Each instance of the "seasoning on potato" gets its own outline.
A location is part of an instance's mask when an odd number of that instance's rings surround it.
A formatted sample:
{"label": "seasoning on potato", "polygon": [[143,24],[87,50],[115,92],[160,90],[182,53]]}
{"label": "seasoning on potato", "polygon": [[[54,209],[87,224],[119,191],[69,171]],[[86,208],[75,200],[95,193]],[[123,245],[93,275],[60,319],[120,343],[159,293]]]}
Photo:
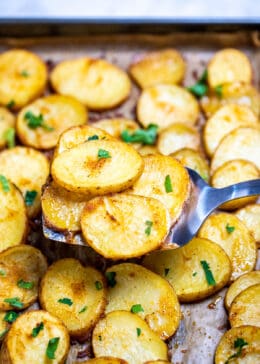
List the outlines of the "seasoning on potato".
{"label": "seasoning on potato", "polygon": [[7,109],[3,107],[0,107],[0,150],[4,148],[6,145],[9,149],[15,146],[15,116]]}

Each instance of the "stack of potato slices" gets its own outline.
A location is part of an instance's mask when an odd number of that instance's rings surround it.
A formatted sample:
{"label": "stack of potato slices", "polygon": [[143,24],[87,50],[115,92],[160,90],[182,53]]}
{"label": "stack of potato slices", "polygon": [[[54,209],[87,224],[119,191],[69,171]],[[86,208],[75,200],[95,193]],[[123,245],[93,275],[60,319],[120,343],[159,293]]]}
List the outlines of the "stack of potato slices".
{"label": "stack of potato slices", "polygon": [[[233,183],[260,178],[260,95],[253,85],[252,67],[245,53],[231,48],[218,51],[210,60],[204,74],[192,85],[183,85],[187,66],[181,54],[176,49],[165,49],[145,54],[129,64],[128,72],[105,60],[87,57],[62,61],[48,74],[45,63],[35,54],[26,50],[10,50],[0,54],[0,310],[0,364],[65,364],[144,364],[173,362],[169,350],[183,317],[183,303],[193,303],[206,299],[226,287],[225,304],[231,329],[225,332],[214,353],[216,364],[260,363],[260,273],[255,269],[260,238],[260,205],[255,198],[244,198],[224,204],[219,211],[208,217],[197,235],[184,247],[166,243],[170,228],[181,218],[192,192],[192,186],[185,166],[195,169],[212,187],[221,188]],[[39,225],[42,230],[41,217],[45,228],[63,236],[68,243],[80,242],[106,262],[103,269],[85,264],[71,256],[48,263],[42,252],[29,244]],[[112,110],[131,97],[131,77],[140,88],[136,106],[136,115],[125,117]],[[87,346],[85,357],[77,348]],[[49,80],[52,87],[52,93],[46,88]],[[93,122],[93,112],[101,117]]]}

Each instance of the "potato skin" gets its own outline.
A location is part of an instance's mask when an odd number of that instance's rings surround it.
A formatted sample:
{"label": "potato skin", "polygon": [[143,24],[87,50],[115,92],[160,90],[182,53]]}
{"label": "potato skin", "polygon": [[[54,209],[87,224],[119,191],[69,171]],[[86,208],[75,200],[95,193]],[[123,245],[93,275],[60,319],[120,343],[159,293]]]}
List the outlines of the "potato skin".
{"label": "potato skin", "polygon": [[15,116],[7,109],[3,107],[0,107],[0,150],[4,148],[5,147],[7,143],[5,137],[4,139],[5,133],[9,128],[14,128],[15,126]]}

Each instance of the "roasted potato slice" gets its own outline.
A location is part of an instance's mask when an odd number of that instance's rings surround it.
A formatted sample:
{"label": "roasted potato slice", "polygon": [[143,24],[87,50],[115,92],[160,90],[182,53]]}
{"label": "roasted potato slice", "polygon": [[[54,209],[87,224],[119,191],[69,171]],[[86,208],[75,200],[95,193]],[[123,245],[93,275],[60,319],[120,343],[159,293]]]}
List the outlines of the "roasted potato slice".
{"label": "roasted potato slice", "polygon": [[0,344],[5,337],[9,329],[9,324],[6,320],[6,314],[8,314],[4,311],[0,311]]}
{"label": "roasted potato slice", "polygon": [[18,146],[8,150],[1,151],[0,156],[0,173],[8,178],[20,189],[24,197],[29,217],[35,217],[39,212],[41,207],[40,204],[40,200],[41,188],[48,178],[49,172],[49,163],[46,157],[41,153],[31,148]]}
{"label": "roasted potato slice", "polygon": [[205,158],[201,156],[199,152],[189,148],[183,148],[169,155],[179,160],[183,165],[192,169],[198,172],[204,180],[208,181],[209,179],[209,166]]}
{"label": "roasted potato slice", "polygon": [[20,310],[29,306],[37,300],[38,294],[38,285],[47,268],[47,263],[45,258],[39,250],[31,246],[25,245],[12,247],[0,253],[0,269],[2,273],[0,283],[0,310],[6,311],[11,309]]}
{"label": "roasted potato slice", "polygon": [[18,245],[24,242],[26,238],[27,234],[27,230],[28,224],[27,218],[26,209],[23,197],[19,190],[9,181],[2,175],[0,175],[0,201],[1,206],[0,213],[0,252],[10,247]]}
{"label": "roasted potato slice", "polygon": [[91,200],[87,203],[81,217],[81,224],[83,236],[88,244],[96,251],[106,258],[117,259],[123,259],[140,256],[161,246],[168,232],[167,215],[166,210],[161,202],[155,199],[151,198],[126,194],[116,194],[112,196],[97,197]]}
{"label": "roasted potato slice", "polygon": [[250,126],[255,126],[259,125],[257,116],[254,113],[248,106],[236,104],[228,104],[223,106],[214,113],[207,121],[204,128],[203,133],[203,140],[206,151],[209,157],[212,157],[223,137],[225,136],[235,129],[239,127]]}
{"label": "roasted potato slice", "polygon": [[171,283],[175,290],[178,297],[181,302],[191,302],[203,299],[211,295],[219,290],[226,285],[230,278],[231,270],[231,264],[229,258],[222,248],[207,239],[198,238],[194,238],[186,245],[177,249],[154,252],[144,258],[143,265],[165,278]]}
{"label": "roasted potato slice", "polygon": [[200,146],[200,135],[196,129],[190,126],[180,123],[175,123],[170,126],[161,132],[158,138],[157,147],[160,153],[164,155],[168,155],[177,151],[183,148],[188,147],[195,150],[199,150]]}
{"label": "roasted potato slice", "polygon": [[225,332],[218,345],[215,355],[215,364],[226,364],[241,363],[254,364],[259,363],[260,359],[260,328],[253,326],[246,326],[234,327],[229,330]]}
{"label": "roasted potato slice", "polygon": [[225,305],[227,309],[230,309],[230,307],[235,298],[243,291],[247,288],[251,286],[256,284],[260,284],[260,271],[252,271],[241,276],[236,280],[232,283],[227,292],[225,298]]}
{"label": "roasted potato slice", "polygon": [[44,364],[49,362],[55,364],[63,364],[68,354],[70,345],[70,339],[67,330],[60,320],[47,312],[40,310],[35,310],[33,311],[29,311],[20,316],[13,324],[2,346],[0,354],[0,364]]}
{"label": "roasted potato slice", "polygon": [[248,228],[253,235],[257,243],[258,247],[260,246],[260,204],[253,204],[246,206],[235,212],[235,214]]}
{"label": "roasted potato slice", "polygon": [[244,290],[237,296],[236,296],[231,305],[229,312],[229,320],[231,327],[235,327],[245,325],[251,325],[260,327],[260,304],[259,300],[260,294],[260,284],[256,284],[249,287]]}
{"label": "roasted potato slice", "polygon": [[80,224],[80,220],[83,209],[87,200],[84,196],[70,192],[57,185],[53,180],[52,182],[45,187],[43,193],[41,197],[41,202],[45,225],[52,229],[59,231],[67,231],[76,232],[81,230]]}
{"label": "roasted potato slice", "polygon": [[125,360],[112,357],[101,357],[92,359],[82,362],[83,361],[73,363],[76,364],[127,364],[127,362]]}
{"label": "roasted potato slice", "polygon": [[127,74],[122,70],[116,66],[102,59],[94,59],[85,57],[85,58],[64,61],[58,64],[51,73],[51,82],[54,89],[59,93],[65,95],[72,96],[76,98],[90,109],[99,110],[112,108],[122,103],[129,95],[131,87],[131,83]]}
{"label": "roasted potato slice", "polygon": [[101,316],[105,309],[106,301],[106,284],[103,275],[95,269],[91,267],[83,267],[77,259],[67,258],[56,261],[49,267],[41,282],[40,291],[40,302],[42,307],[47,311],[60,319],[64,323],[72,337],[81,339],[85,337]]}
{"label": "roasted potato slice", "polygon": [[60,185],[70,191],[85,193],[87,195],[101,195],[114,192],[118,192],[128,188],[139,178],[143,170],[143,161],[141,156],[137,153],[133,147],[125,143],[117,141],[98,140],[94,140],[79,145],[69,150],[65,151],[54,158],[51,168],[51,172],[54,180]]}
{"label": "roasted potato slice", "polygon": [[143,361],[160,359],[167,360],[167,346],[149,327],[146,322],[137,315],[133,313],[125,311],[115,311],[108,314],[98,322],[93,332],[92,341],[93,350],[96,357],[113,355],[117,357],[125,360],[130,364],[142,364],[145,362]]}
{"label": "roasted potato slice", "polygon": [[[236,159],[228,161],[216,169],[211,179],[211,185],[216,188],[222,188],[234,184],[245,181],[253,180],[259,178],[260,173],[256,166],[252,163],[248,161],[241,159]],[[240,208],[248,204],[256,201],[257,197],[247,197],[234,200],[221,205],[221,209],[228,210],[232,210]]]}
{"label": "roasted potato slice", "polygon": [[193,95],[185,89],[179,86],[173,85],[158,85],[156,86],[150,87],[144,90],[138,100],[137,107],[137,113],[138,119],[143,126],[148,126],[151,122],[157,124],[161,130],[174,123],[179,122],[184,123],[191,126],[195,124],[199,115],[199,106],[197,101]]}
{"label": "roasted potato slice", "polygon": [[233,131],[225,137],[223,138],[216,151],[211,162],[211,169],[212,173],[226,162],[235,159],[243,159],[251,162],[255,164],[258,169],[260,169],[260,128],[244,127],[242,128],[238,128]]}
{"label": "roasted potato slice", "polygon": [[207,117],[209,117],[217,111],[221,107],[227,104],[238,104],[248,106],[259,118],[260,110],[260,96],[257,90],[250,84],[239,82],[231,83],[224,84],[219,86],[219,94],[216,94],[215,90],[210,93],[209,96],[206,96],[201,99],[201,106],[203,110]]}
{"label": "roasted potato slice", "polygon": [[160,364],[166,364],[164,363],[169,364],[170,364],[170,362],[165,360],[157,360],[153,361],[148,361],[143,364],[151,364],[155,363]]}
{"label": "roasted potato slice", "polygon": [[159,335],[161,339],[165,340],[174,334],[179,324],[181,315],[180,306],[175,291],[169,283],[158,275],[139,265],[130,263],[122,263],[111,267],[105,272],[108,279],[108,303],[106,307],[106,313],[119,310],[132,311],[134,307],[140,306],[139,316],[145,320],[153,331]]}
{"label": "roasted potato slice", "polygon": [[160,154],[156,146],[150,145],[144,145],[139,148],[138,149],[138,153],[142,155],[142,156],[146,156],[152,154]]}
{"label": "roasted potato slice", "polygon": [[24,106],[28,103],[42,94],[45,88],[47,81],[47,68],[43,61],[35,54],[26,50],[20,49],[13,49],[0,54],[0,104],[5,106],[7,105],[16,110]]}
{"label": "roasted potato slice", "polygon": [[233,281],[240,276],[253,270],[256,262],[256,245],[253,237],[243,222],[233,215],[228,213],[218,213],[208,217],[202,226],[199,231],[198,236],[202,238],[210,239],[223,248],[231,260],[232,266],[232,270],[231,281]]}
{"label": "roasted potato slice", "polygon": [[190,194],[190,181],[189,176],[185,168],[181,164],[180,162],[175,159],[168,156],[154,155],[148,155],[143,158],[145,167],[141,176],[130,189],[125,192],[148,197],[152,197],[161,201],[167,209],[170,215],[172,225],[179,218],[184,206],[188,199]]}
{"label": "roasted potato slice", "polygon": [[128,130],[129,132],[133,132],[138,129],[140,128],[138,124],[138,123],[133,120],[128,119],[124,118],[114,118],[112,119],[102,119],[94,123],[94,127],[98,128],[105,131],[106,132],[116,138],[121,140],[121,135],[124,130]]}
{"label": "roasted potato slice", "polygon": [[183,80],[185,73],[186,66],[184,61],[181,55],[177,50],[170,49],[163,50],[147,53],[138,60],[130,65],[129,70],[132,77],[141,88],[145,88],[159,84],[178,84]]}
{"label": "roasted potato slice", "polygon": [[32,103],[23,108],[18,115],[17,122],[17,133],[19,138],[23,144],[38,149],[49,149],[55,147],[62,132],[71,127],[85,124],[87,120],[87,115],[86,108],[77,100],[71,97],[59,95],[48,95],[48,96],[38,99]]}
{"label": "roasted potato slice", "polygon": [[13,114],[7,109],[3,107],[0,107],[0,149],[2,149],[8,144],[7,135],[9,129],[15,127],[15,118]]}
{"label": "roasted potato slice", "polygon": [[238,81],[248,83],[252,83],[252,68],[249,60],[247,56],[242,52],[236,49],[231,48],[228,48],[217,51],[210,61],[207,68],[208,70],[208,77],[207,77],[209,85],[213,89],[218,86],[227,83],[232,83]]}

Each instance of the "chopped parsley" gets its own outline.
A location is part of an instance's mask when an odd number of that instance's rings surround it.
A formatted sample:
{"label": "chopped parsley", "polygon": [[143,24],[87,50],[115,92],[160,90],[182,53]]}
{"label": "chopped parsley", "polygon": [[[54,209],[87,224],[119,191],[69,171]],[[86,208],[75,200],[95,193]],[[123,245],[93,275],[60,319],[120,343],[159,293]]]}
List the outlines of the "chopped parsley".
{"label": "chopped parsley", "polygon": [[145,222],[146,227],[145,232],[145,233],[148,237],[151,233],[151,231],[153,224],[153,222],[148,220],[146,221]]}
{"label": "chopped parsley", "polygon": [[37,191],[33,190],[29,191],[26,191],[25,198],[25,202],[26,206],[32,206],[37,195]]}
{"label": "chopped parsley", "polygon": [[6,177],[2,175],[0,175],[0,183],[2,186],[3,191],[5,192],[9,192],[10,190],[10,185]]}
{"label": "chopped parsley", "polygon": [[93,135],[89,137],[88,137],[87,141],[96,140],[100,139],[99,138],[98,135]]}
{"label": "chopped parsley", "polygon": [[4,322],[5,321],[9,323],[13,323],[17,318],[19,316],[17,312],[13,311],[9,311],[5,314],[4,318]]}
{"label": "chopped parsley", "polygon": [[164,271],[164,276],[167,276],[170,270],[170,268],[165,268]]}
{"label": "chopped parsley", "polygon": [[79,312],[79,314],[84,313],[88,308],[88,307],[86,304]]}
{"label": "chopped parsley", "polygon": [[12,297],[14,298],[8,298],[4,299],[4,302],[9,303],[9,305],[19,309],[23,308],[24,304],[20,301],[20,298],[16,297]]}
{"label": "chopped parsley", "polygon": [[6,272],[4,270],[0,269],[0,276],[6,276]]}
{"label": "chopped parsley", "polygon": [[128,143],[140,143],[148,145],[154,145],[157,137],[158,127],[158,125],[154,124],[149,124],[147,128],[145,129],[140,129],[136,130],[131,133],[130,134],[128,130],[124,130],[121,134],[121,136],[122,140]]}
{"label": "chopped parsley", "polygon": [[233,358],[237,358],[237,357],[241,356],[242,350],[244,346],[248,345],[248,343],[242,338],[237,338],[234,342],[234,349],[237,349],[237,352],[228,357],[224,364],[228,364]]}
{"label": "chopped parsley", "polygon": [[26,78],[30,76],[29,75],[28,71],[24,70],[23,69],[20,73],[21,76]]}
{"label": "chopped parsley", "polygon": [[73,302],[70,298],[64,297],[65,298],[61,298],[57,301],[60,303],[70,306],[72,306]]}
{"label": "chopped parsley", "polygon": [[221,85],[219,85],[215,87],[214,90],[218,98],[222,98],[223,94],[223,86]]}
{"label": "chopped parsley", "polygon": [[235,229],[235,227],[233,226],[228,225],[230,224],[226,224],[226,227],[225,227],[228,234],[231,234]]}
{"label": "chopped parsley", "polygon": [[144,310],[141,304],[136,304],[131,307],[131,312],[134,313],[144,312]]}
{"label": "chopped parsley", "polygon": [[193,272],[192,275],[194,278],[197,274],[197,272]]}
{"label": "chopped parsley", "polygon": [[31,332],[32,337],[37,337],[40,331],[42,331],[44,328],[44,324],[45,323],[41,322],[40,323],[36,325],[37,326],[32,329],[32,334]]}
{"label": "chopped parsley", "polygon": [[116,284],[117,283],[115,278],[116,276],[116,272],[110,271],[112,272],[106,272],[106,275],[105,273],[107,280],[109,288],[110,287],[114,287]]}
{"label": "chopped parsley", "polygon": [[46,354],[49,359],[55,359],[55,353],[57,349],[59,342],[60,338],[59,337],[55,337],[51,339],[50,339],[48,343],[47,349],[46,350]]}
{"label": "chopped parsley", "polygon": [[141,334],[141,329],[140,328],[136,328],[137,336],[138,338]]}
{"label": "chopped parsley", "polygon": [[26,289],[29,290],[33,288],[34,284],[34,283],[29,281],[25,281],[22,279],[21,279],[17,282],[17,286],[20,288]]}
{"label": "chopped parsley", "polygon": [[193,86],[187,87],[188,90],[194,95],[199,98],[200,98],[206,94],[208,90],[207,81],[207,77],[208,75],[207,70],[205,70],[200,78]]}
{"label": "chopped parsley", "polygon": [[95,286],[97,290],[101,290],[103,287],[103,286],[102,282],[98,281],[96,281],[95,284]]}
{"label": "chopped parsley", "polygon": [[201,261],[200,262],[202,267],[204,271],[205,275],[208,285],[212,286],[216,285],[216,283],[212,272],[208,263],[206,262],[208,261],[203,260]]}
{"label": "chopped parsley", "polygon": [[15,129],[13,128],[8,128],[4,133],[3,137],[6,142],[9,149],[14,147],[15,145]]}
{"label": "chopped parsley", "polygon": [[26,119],[27,125],[28,127],[32,129],[37,129],[35,128],[41,127],[47,131],[52,131],[55,129],[44,122],[44,119],[42,114],[39,114],[38,116],[34,114],[30,111],[27,111],[24,116],[25,121]]}
{"label": "chopped parsley", "polygon": [[98,158],[101,159],[111,158],[111,156],[109,152],[103,149],[99,149],[98,152]]}
{"label": "chopped parsley", "polygon": [[173,191],[172,186],[170,175],[167,175],[165,178],[164,184],[165,188],[165,190],[168,194],[169,193]]}
{"label": "chopped parsley", "polygon": [[14,100],[10,100],[6,105],[6,106],[8,109],[12,109],[15,105],[15,101]]}

